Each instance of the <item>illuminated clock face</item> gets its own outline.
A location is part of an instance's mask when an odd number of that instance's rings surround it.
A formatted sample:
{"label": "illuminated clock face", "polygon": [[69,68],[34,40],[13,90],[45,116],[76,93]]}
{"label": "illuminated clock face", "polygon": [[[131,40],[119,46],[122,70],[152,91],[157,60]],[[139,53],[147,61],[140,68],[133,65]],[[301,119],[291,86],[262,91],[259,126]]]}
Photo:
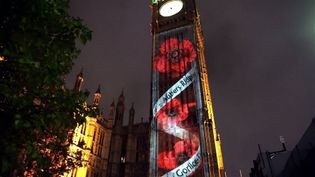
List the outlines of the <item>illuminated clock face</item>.
{"label": "illuminated clock face", "polygon": [[170,0],[168,1],[161,6],[159,10],[160,15],[164,17],[169,17],[174,15],[181,11],[181,10],[183,7],[183,2],[180,0]]}

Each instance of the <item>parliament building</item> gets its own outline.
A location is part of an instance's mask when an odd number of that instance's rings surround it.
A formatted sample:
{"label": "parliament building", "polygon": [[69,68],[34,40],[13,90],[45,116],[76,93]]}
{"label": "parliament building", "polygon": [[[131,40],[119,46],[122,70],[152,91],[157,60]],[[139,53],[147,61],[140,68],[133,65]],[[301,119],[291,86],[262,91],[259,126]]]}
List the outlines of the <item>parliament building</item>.
{"label": "parliament building", "polygon": [[[125,97],[122,91],[118,99],[117,104],[113,101],[110,106],[108,115],[104,115],[99,106],[102,97],[100,85],[94,94],[93,103],[91,106],[84,103],[91,112],[91,115],[86,117],[86,121],[82,125],[78,125],[76,129],[71,133],[73,138],[69,150],[69,155],[74,156],[79,153],[82,159],[81,166],[74,169],[63,175],[66,177],[123,177],[148,176],[149,161],[149,123],[142,118],[140,123],[135,124],[135,113],[134,104],[132,104],[127,115],[128,117],[128,125],[123,124],[125,115]],[[77,76],[74,88],[77,91],[81,91],[84,79],[82,70]]]}

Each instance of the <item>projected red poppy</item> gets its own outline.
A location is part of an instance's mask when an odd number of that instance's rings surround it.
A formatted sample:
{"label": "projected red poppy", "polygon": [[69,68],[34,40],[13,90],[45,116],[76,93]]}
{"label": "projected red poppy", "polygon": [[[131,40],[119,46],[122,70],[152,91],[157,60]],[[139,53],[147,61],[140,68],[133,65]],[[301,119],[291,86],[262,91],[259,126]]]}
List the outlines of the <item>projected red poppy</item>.
{"label": "projected red poppy", "polygon": [[162,73],[171,73],[172,78],[173,77],[177,77],[182,73],[184,73],[185,69],[196,57],[197,55],[193,45],[191,41],[185,39],[181,41],[175,38],[171,38],[166,40],[160,45],[159,54],[155,57],[154,62],[154,68],[158,71]]}
{"label": "projected red poppy", "polygon": [[182,121],[188,118],[188,105],[186,104],[181,104],[180,100],[179,100],[175,98],[172,100],[163,107],[157,114],[157,115],[158,122],[162,128],[165,128],[169,126],[165,124],[169,124],[171,122],[177,125],[178,124]]}
{"label": "projected red poppy", "polygon": [[181,122],[187,119],[189,112],[189,108],[197,105],[193,101],[192,103],[182,104],[180,100],[175,98],[165,105],[157,114],[157,119],[159,128],[170,136],[178,137],[177,142],[175,141],[171,150],[167,150],[163,151],[158,154],[158,167],[169,170],[173,169],[177,167],[195,154],[198,148],[199,144],[199,138],[195,134],[195,132],[188,131],[183,127],[181,127]]}
{"label": "projected red poppy", "polygon": [[[179,165],[186,161],[189,158],[193,156],[193,154],[195,154],[198,148],[198,144],[194,142],[196,142],[196,141],[184,140],[186,141],[178,141],[174,146],[174,150],[166,152],[162,152],[158,154],[158,167],[161,168],[170,170],[175,168]],[[199,143],[199,140],[197,141]]]}

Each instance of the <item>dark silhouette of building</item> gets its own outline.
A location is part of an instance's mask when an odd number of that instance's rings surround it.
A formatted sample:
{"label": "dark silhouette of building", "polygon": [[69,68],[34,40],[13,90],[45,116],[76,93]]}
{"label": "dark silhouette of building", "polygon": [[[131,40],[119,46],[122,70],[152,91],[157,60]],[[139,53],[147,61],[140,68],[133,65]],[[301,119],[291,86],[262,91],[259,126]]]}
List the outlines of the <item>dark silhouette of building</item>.
{"label": "dark silhouette of building", "polygon": [[119,97],[118,102],[115,109],[114,101],[111,106],[111,110],[115,110],[115,117],[114,124],[112,130],[112,136],[110,144],[110,149],[108,166],[107,171],[108,171],[107,176],[110,177],[143,177],[148,176],[148,172],[149,164],[148,160],[149,156],[149,122],[144,122],[142,118],[139,124],[134,124],[135,114],[134,104],[133,103],[129,111],[129,118],[127,126],[123,124],[125,108],[125,99],[123,91]]}
{"label": "dark silhouette of building", "polygon": [[273,152],[262,150],[260,145],[258,145],[259,152],[255,161],[254,159],[253,162],[254,167],[252,169],[251,167],[250,177],[276,177],[280,174],[282,169],[283,169],[286,162],[290,154],[290,152],[286,150],[284,143],[283,144],[283,148],[277,151],[273,151]]}
{"label": "dark silhouette of building", "polygon": [[315,177],[315,118],[313,118],[312,122],[298,143],[292,151],[286,151],[285,145],[283,143],[283,149],[278,151],[271,152],[267,151],[262,151],[259,145],[259,151],[257,159],[253,161],[254,168],[251,168],[250,177]]}
{"label": "dark silhouette of building", "polygon": [[298,143],[294,148],[291,153],[289,158],[286,163],[284,169],[283,168],[281,175],[278,177],[315,177],[315,119],[314,117],[310,125]]}

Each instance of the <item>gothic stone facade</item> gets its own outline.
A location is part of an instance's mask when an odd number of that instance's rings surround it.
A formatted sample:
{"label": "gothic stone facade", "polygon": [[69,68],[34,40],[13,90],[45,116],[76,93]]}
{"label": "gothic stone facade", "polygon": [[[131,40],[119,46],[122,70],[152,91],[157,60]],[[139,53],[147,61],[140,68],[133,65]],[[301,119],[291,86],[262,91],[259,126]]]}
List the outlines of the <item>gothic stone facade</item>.
{"label": "gothic stone facade", "polygon": [[107,172],[108,172],[107,177],[129,177],[148,176],[149,161],[149,123],[142,120],[140,124],[134,124],[134,120],[135,112],[133,105],[129,111],[129,118],[127,126],[123,124],[124,112],[124,97],[122,93],[117,104],[114,125],[112,131],[112,136],[110,149],[109,162]]}

